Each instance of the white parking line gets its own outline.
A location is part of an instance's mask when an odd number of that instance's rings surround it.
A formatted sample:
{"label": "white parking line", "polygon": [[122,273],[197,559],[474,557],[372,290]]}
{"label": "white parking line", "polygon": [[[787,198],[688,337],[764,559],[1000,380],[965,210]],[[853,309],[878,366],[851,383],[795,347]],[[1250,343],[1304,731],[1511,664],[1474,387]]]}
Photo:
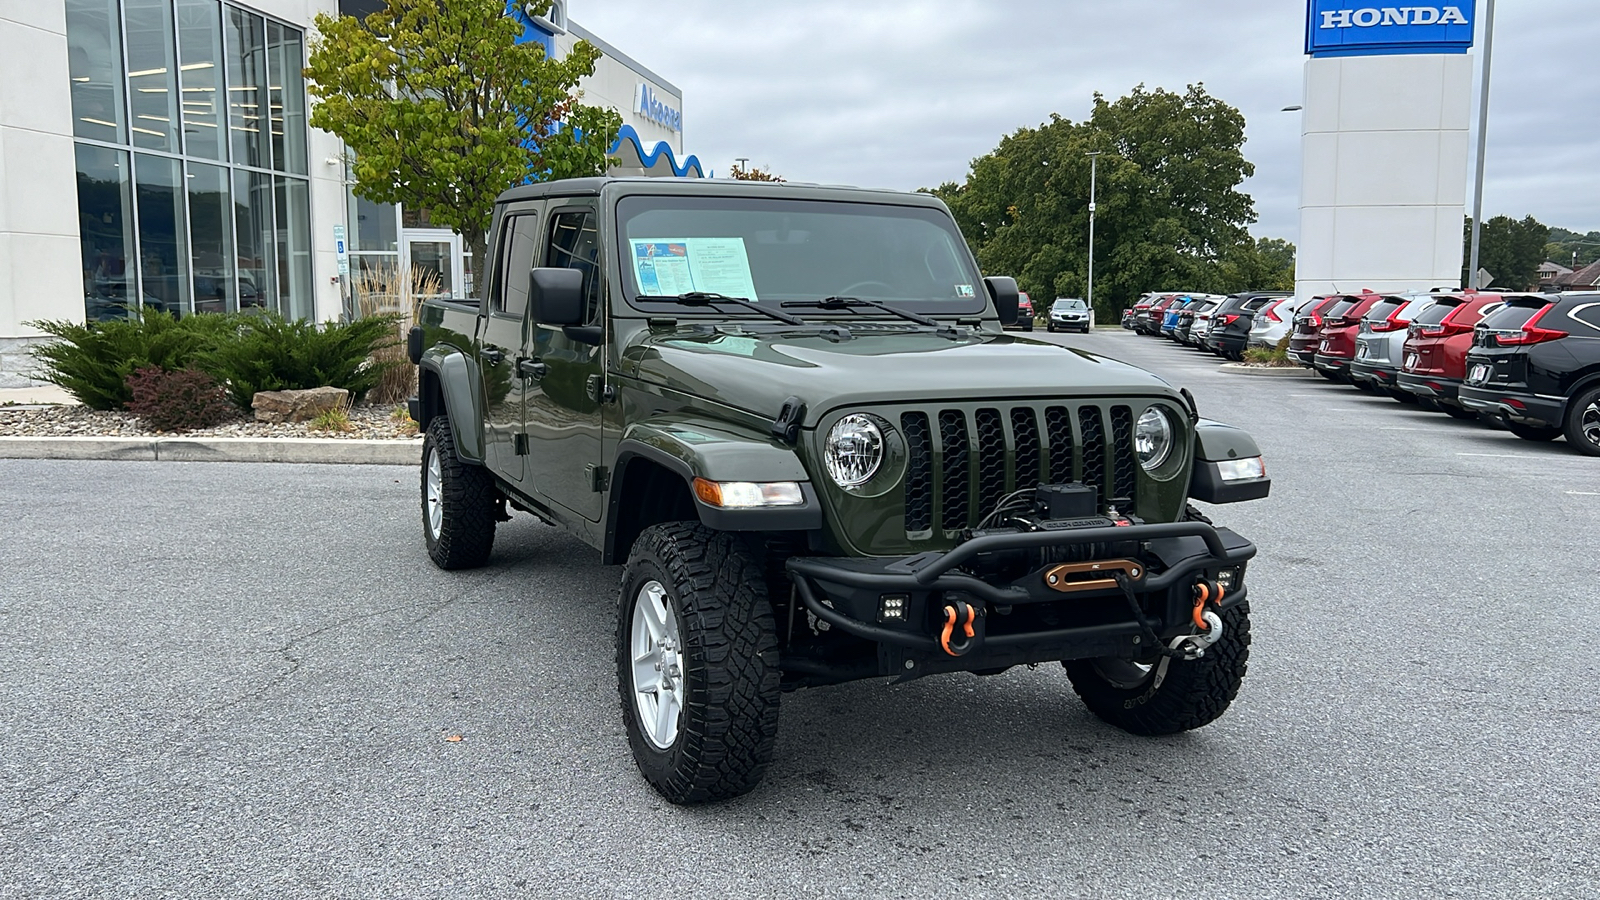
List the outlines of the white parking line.
{"label": "white parking line", "polygon": [[1456,455],[1461,456],[1512,459],[1542,460],[1560,458],[1560,457],[1523,454],[1501,454],[1457,452]]}
{"label": "white parking line", "polygon": [[1565,491],[1564,493],[1569,495],[1586,496],[1600,496],[1600,492],[1570,491]]}

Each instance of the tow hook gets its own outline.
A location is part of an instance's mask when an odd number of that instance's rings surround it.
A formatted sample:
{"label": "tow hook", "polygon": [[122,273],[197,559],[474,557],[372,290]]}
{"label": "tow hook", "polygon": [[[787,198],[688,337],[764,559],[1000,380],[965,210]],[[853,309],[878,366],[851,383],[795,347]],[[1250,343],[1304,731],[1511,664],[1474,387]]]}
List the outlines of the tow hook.
{"label": "tow hook", "polygon": [[[959,600],[945,606],[943,610],[946,618],[940,637],[940,646],[950,657],[958,657],[969,651],[974,643],[975,634],[974,623],[977,613],[975,607],[963,600]],[[966,640],[952,645],[951,637],[959,622]]]}
{"label": "tow hook", "polygon": [[1184,659],[1191,660],[1202,657],[1207,649],[1221,639],[1224,630],[1222,621],[1215,611],[1206,608],[1207,603],[1219,607],[1225,591],[1219,584],[1202,580],[1195,583],[1195,598],[1192,616],[1195,626],[1201,630],[1199,634],[1178,636],[1169,644],[1172,650],[1182,653]]}

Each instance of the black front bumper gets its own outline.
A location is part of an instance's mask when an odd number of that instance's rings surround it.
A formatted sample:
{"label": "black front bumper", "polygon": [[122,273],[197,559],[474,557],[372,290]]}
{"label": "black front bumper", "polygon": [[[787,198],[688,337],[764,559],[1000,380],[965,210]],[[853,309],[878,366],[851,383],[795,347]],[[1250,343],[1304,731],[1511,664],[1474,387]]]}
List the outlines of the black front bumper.
{"label": "black front bumper", "polygon": [[[951,550],[898,558],[792,557],[786,564],[801,603],[821,622],[878,646],[878,675],[914,676],[949,671],[969,671],[1046,661],[1114,656],[1136,659],[1148,653],[1146,626],[1163,642],[1194,631],[1192,620],[1196,579],[1217,580],[1223,570],[1234,570],[1234,585],[1221,602],[1227,608],[1246,599],[1244,568],[1257,551],[1252,543],[1228,529],[1197,522],[1089,528],[974,537]],[[1121,587],[1108,579],[1104,586],[1066,593],[1050,588],[1044,580],[1053,563],[1006,581],[985,579],[963,570],[988,554],[1092,544],[1137,545],[1136,560],[1144,570],[1128,582],[1146,622],[1135,621]],[[974,636],[960,655],[952,655],[941,646],[942,610],[959,599],[978,609]],[[880,615],[885,596],[903,597],[904,617],[886,622]]]}

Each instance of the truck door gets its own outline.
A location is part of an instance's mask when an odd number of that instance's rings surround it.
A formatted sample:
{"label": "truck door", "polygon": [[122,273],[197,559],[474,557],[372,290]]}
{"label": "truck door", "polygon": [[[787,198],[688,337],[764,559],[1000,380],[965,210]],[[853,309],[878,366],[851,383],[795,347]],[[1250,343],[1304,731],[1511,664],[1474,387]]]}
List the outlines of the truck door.
{"label": "truck door", "polygon": [[[605,474],[601,440],[601,407],[597,394],[603,377],[603,344],[596,346],[567,337],[561,328],[534,321],[527,355],[545,367],[543,376],[531,381],[527,397],[526,427],[531,443],[530,474],[540,494],[590,521],[600,520]],[[583,272],[583,289],[587,302],[587,325],[604,324],[602,263],[599,252],[596,204],[592,201],[551,200],[546,222],[540,266],[575,268]]]}
{"label": "truck door", "polygon": [[518,357],[528,340],[529,328],[528,304],[529,274],[540,239],[537,204],[520,204],[503,214],[485,276],[489,296],[478,348],[479,367],[485,414],[485,459],[491,470],[512,483],[525,484],[528,447],[524,421],[529,380],[518,372]]}

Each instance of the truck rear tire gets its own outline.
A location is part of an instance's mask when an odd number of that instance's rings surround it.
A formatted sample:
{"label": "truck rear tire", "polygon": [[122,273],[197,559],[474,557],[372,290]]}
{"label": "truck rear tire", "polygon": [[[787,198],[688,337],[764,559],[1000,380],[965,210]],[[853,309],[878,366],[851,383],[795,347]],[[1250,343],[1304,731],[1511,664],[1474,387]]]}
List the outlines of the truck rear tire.
{"label": "truck rear tire", "polygon": [[424,441],[421,484],[424,533],[430,558],[438,567],[448,570],[482,567],[487,561],[494,541],[497,489],[489,472],[483,467],[465,462],[457,455],[452,428],[446,416],[438,415],[429,424]]}
{"label": "truck rear tire", "polygon": [[686,806],[744,795],[759,783],[772,756],[778,725],[781,675],[776,627],[763,570],[746,546],[733,534],[715,532],[696,523],[674,522],[647,527],[636,540],[623,574],[616,633],[617,679],[625,730],[636,762],[647,782],[670,802]]}
{"label": "truck rear tire", "polygon": [[1193,660],[1171,659],[1163,670],[1161,657],[1138,661],[1111,658],[1069,661],[1063,663],[1072,684],[1088,708],[1101,719],[1125,731],[1142,736],[1167,735],[1202,727],[1221,717],[1236,696],[1247,668],[1251,640],[1248,600],[1222,612],[1223,637],[1201,657]]}

